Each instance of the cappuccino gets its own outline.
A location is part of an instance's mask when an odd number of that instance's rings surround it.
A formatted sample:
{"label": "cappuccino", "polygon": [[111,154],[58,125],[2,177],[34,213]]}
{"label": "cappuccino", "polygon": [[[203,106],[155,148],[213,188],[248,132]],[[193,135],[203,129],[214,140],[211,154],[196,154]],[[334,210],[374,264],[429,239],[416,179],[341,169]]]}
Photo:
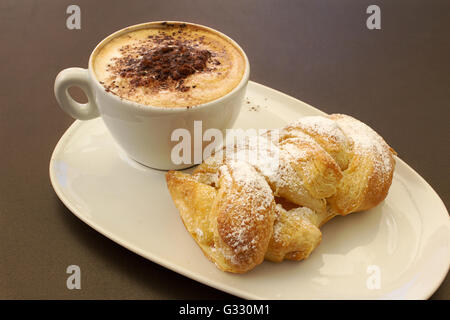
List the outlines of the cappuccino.
{"label": "cappuccino", "polygon": [[163,23],[142,29],[134,30],[112,39],[97,51],[93,61],[94,74],[106,90],[124,99],[151,106],[171,108],[195,106],[215,100],[225,95],[231,91],[241,82],[246,66],[246,61],[240,49],[231,41],[220,34],[199,26],[180,23]]}

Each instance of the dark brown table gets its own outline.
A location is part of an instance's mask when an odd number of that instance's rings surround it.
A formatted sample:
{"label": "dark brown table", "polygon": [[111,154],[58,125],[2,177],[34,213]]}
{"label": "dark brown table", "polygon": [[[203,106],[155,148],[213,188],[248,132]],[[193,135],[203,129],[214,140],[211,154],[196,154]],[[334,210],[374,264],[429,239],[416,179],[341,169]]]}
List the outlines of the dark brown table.
{"label": "dark brown table", "polygon": [[[450,186],[449,180],[450,40],[450,2],[446,0],[348,1],[216,1],[80,1],[49,1],[2,0],[0,4],[1,65],[0,100],[0,298],[53,298],[122,299],[227,298],[231,296],[188,279],[142,258],[101,235],[79,220],[60,202],[50,185],[48,167],[51,153],[58,140],[74,120],[59,109],[53,94],[53,79],[62,68],[73,66],[86,67],[91,50],[105,36],[125,26],[153,20],[184,20],[211,26],[229,35],[243,46],[251,62],[251,79],[282,91],[330,113],[337,112],[350,114],[364,121],[381,133],[402,158],[423,176],[434,188],[448,207]],[[80,265],[82,272],[82,289],[69,291],[66,287],[66,267],[72,264]],[[66,9],[72,3],[81,7],[81,30],[67,30],[66,25]],[[368,30],[366,26],[366,9],[372,3],[381,7],[381,30]],[[450,299],[450,281],[448,276],[432,299]]]}

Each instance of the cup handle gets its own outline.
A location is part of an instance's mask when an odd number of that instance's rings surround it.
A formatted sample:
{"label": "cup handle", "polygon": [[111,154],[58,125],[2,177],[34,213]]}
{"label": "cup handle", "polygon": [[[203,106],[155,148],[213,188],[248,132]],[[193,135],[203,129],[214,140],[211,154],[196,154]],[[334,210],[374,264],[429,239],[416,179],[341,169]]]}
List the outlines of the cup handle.
{"label": "cup handle", "polygon": [[[99,116],[99,111],[95,101],[93,93],[89,83],[89,75],[87,69],[79,68],[68,68],[61,71],[56,77],[54,85],[54,93],[60,107],[67,113],[74,118],[81,120],[87,120],[95,118]],[[82,104],[75,101],[69,94],[68,89],[74,86],[81,88],[88,98],[88,103]]]}

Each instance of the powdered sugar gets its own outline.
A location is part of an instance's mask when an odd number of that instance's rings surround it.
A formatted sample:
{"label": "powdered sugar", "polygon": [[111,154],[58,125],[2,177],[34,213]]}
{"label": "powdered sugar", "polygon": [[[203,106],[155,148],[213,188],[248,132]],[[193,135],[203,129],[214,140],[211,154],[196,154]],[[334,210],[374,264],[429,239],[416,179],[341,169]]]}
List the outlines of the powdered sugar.
{"label": "powdered sugar", "polygon": [[304,130],[308,132],[312,132],[320,136],[330,138],[339,143],[346,142],[346,137],[340,129],[338,125],[332,120],[328,118],[321,116],[311,116],[305,117],[300,119],[289,127],[297,127]]}
{"label": "powdered sugar", "polygon": [[378,135],[375,131],[365,124],[349,116],[343,115],[334,115],[333,118],[338,126],[342,129],[353,144],[353,152],[358,155],[370,158],[374,165],[375,173],[378,173],[380,178],[383,179],[389,177],[389,174],[393,169],[394,162],[392,157],[392,153],[389,147],[382,137]]}
{"label": "powdered sugar", "polygon": [[[225,211],[233,210],[234,219],[230,220],[229,230],[223,235],[224,241],[228,244],[235,254],[238,254],[255,250],[259,243],[259,234],[255,230],[259,224],[273,220],[273,212],[271,208],[274,203],[274,197],[272,192],[264,177],[259,174],[251,165],[246,162],[240,161],[230,161],[220,167],[219,172],[221,177],[220,182],[225,183],[227,188],[232,188],[227,195],[227,203],[229,207],[224,208]],[[251,207],[251,211],[247,210]]]}
{"label": "powdered sugar", "polygon": [[[226,166],[219,167],[220,172],[228,171],[234,182],[240,189],[239,195],[241,200],[245,200],[247,204],[253,208],[259,220],[264,218],[260,212],[266,210],[274,200],[272,192],[264,177],[260,174],[251,166],[247,163],[242,161],[233,161],[227,163],[229,170],[225,170]],[[257,205],[256,207],[252,205]]]}

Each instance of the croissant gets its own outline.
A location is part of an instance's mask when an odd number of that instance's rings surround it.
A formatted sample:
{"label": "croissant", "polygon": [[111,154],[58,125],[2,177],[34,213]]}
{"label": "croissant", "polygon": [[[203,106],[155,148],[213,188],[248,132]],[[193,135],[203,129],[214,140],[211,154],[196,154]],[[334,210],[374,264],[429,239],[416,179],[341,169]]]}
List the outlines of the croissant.
{"label": "croissant", "polygon": [[236,273],[245,273],[266,260],[277,262],[285,260],[303,260],[321,243],[321,226],[336,215],[343,215],[372,208],[384,200],[391,185],[395,166],[395,151],[371,128],[350,116],[339,114],[305,117],[279,130],[269,130],[263,134],[244,141],[228,145],[214,154],[197,167],[192,174],[170,170],[166,175],[167,186],[186,228],[207,257],[221,270]]}

